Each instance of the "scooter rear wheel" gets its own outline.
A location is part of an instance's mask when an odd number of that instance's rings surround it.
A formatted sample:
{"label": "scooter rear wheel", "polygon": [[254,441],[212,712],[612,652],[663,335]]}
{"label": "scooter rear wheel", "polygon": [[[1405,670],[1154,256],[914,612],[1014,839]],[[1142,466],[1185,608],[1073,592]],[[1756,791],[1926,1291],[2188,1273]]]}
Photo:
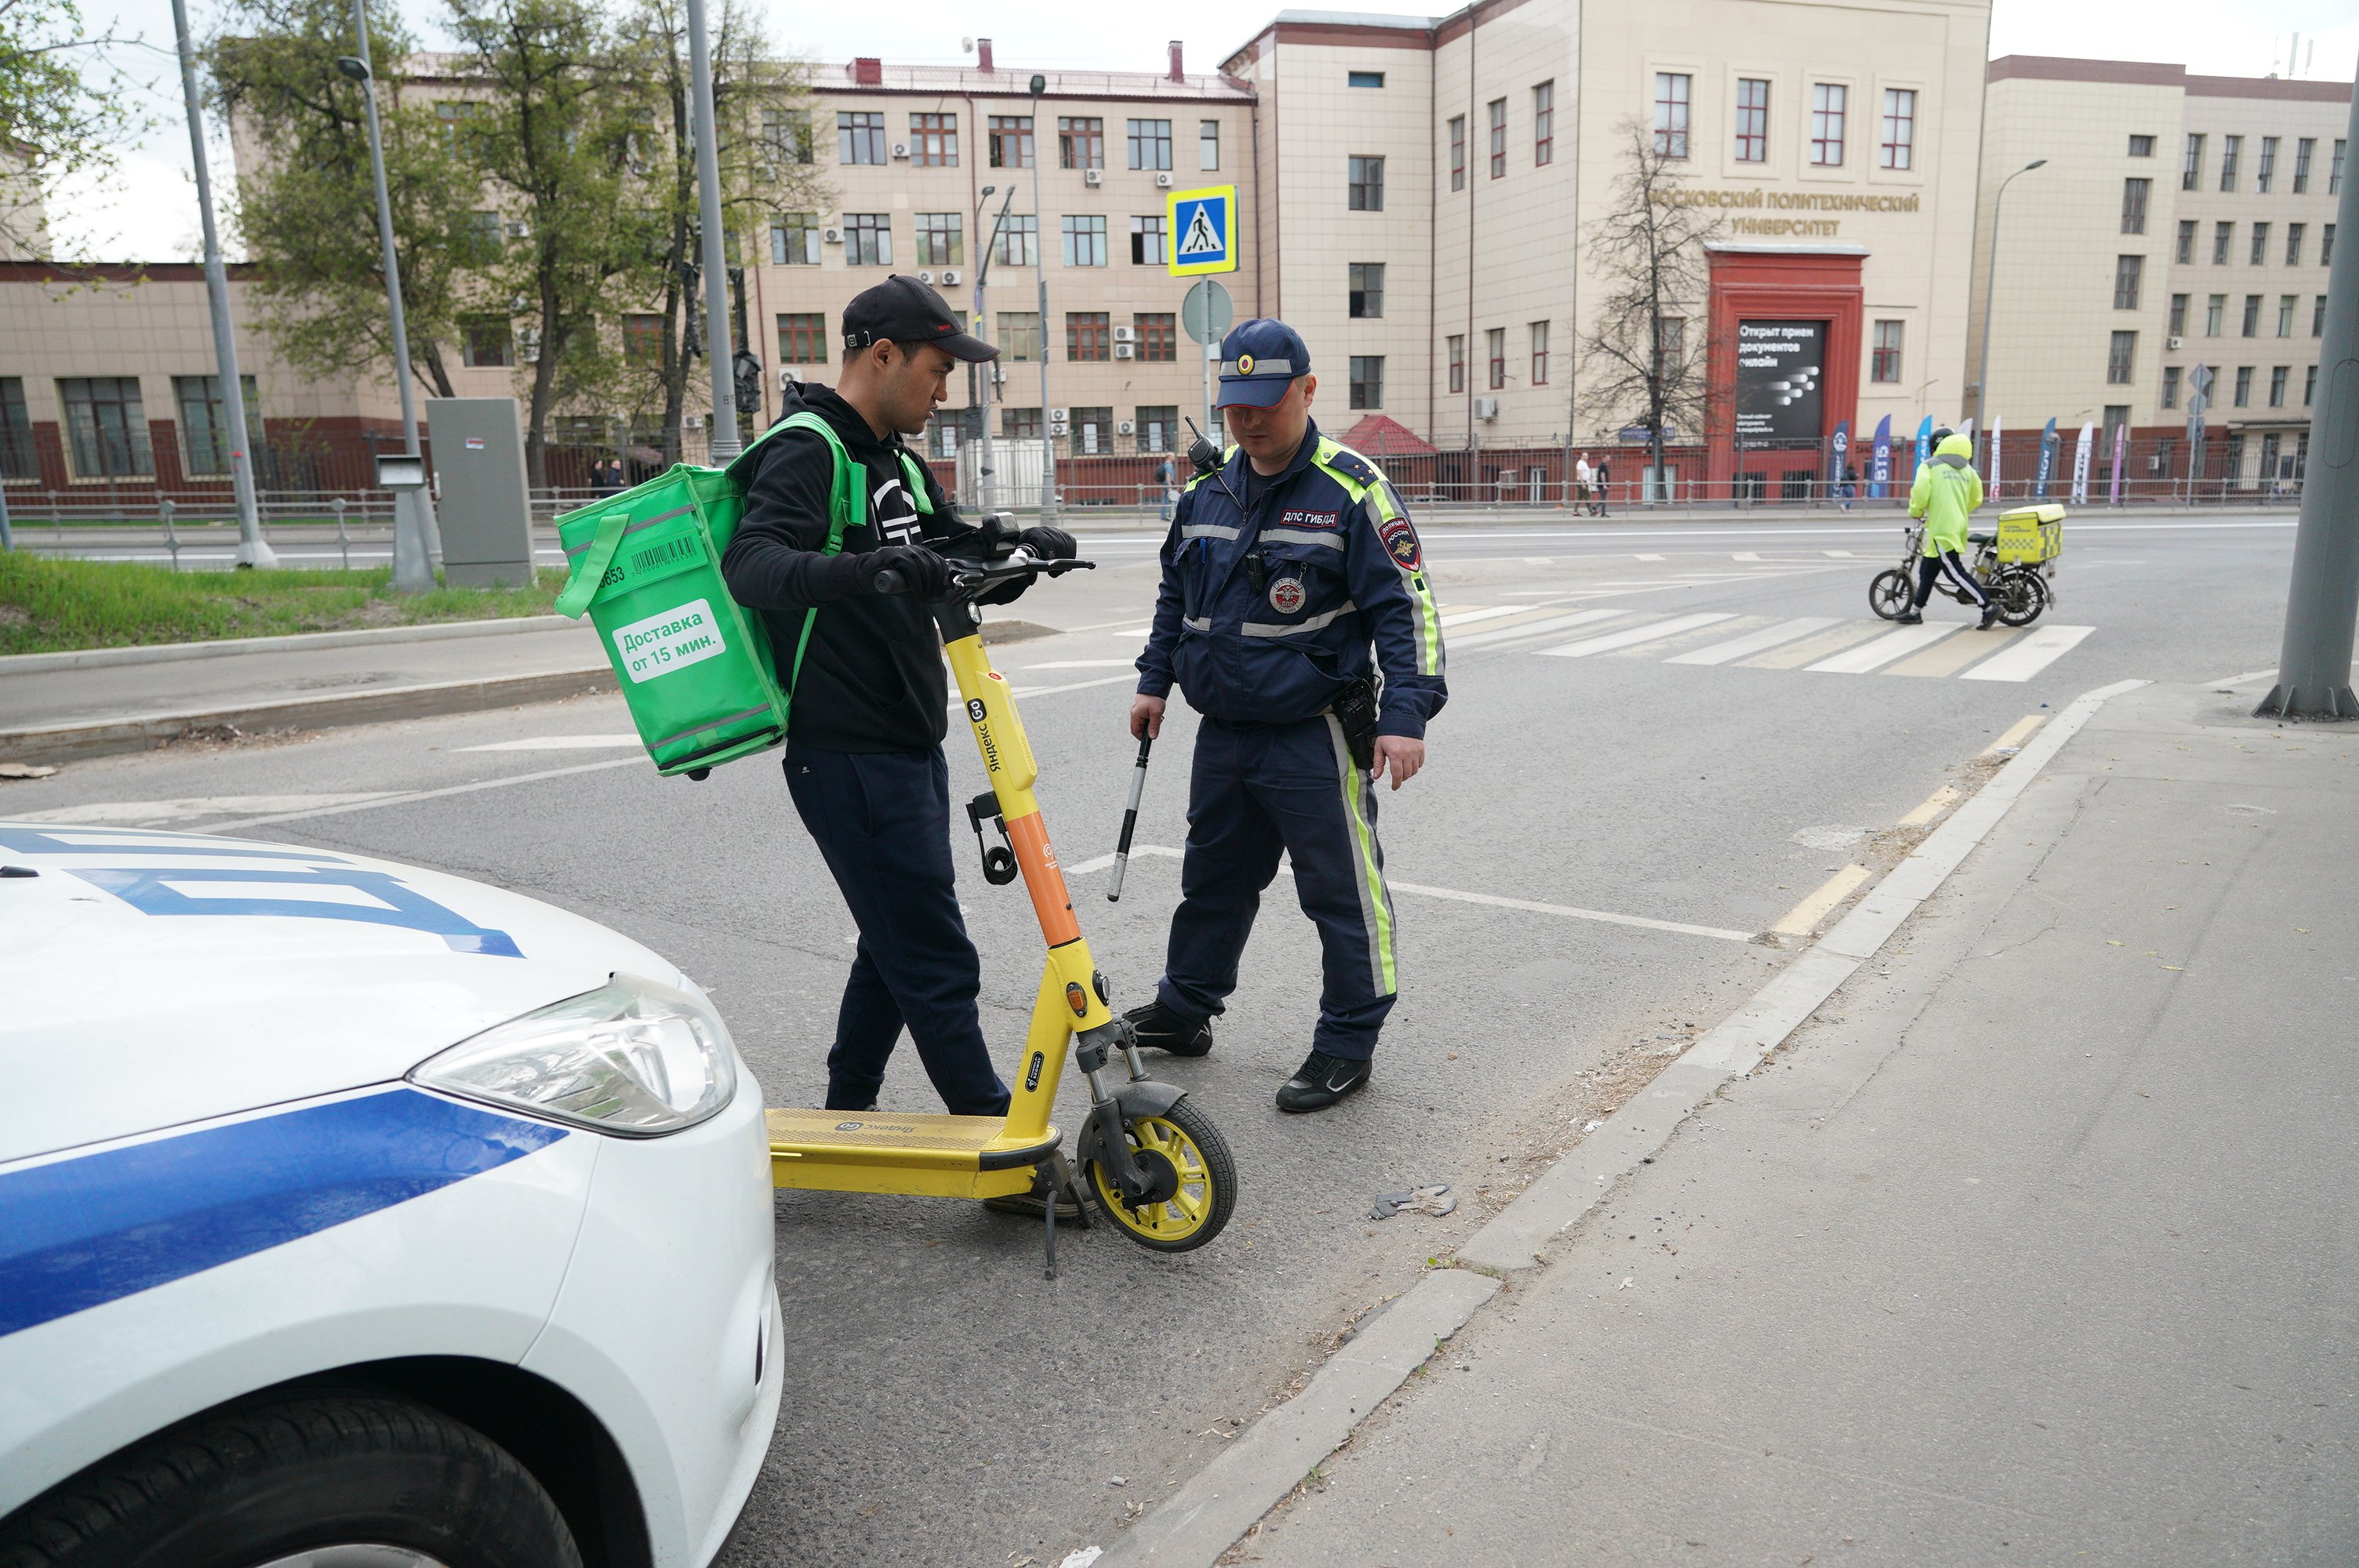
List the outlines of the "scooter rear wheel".
{"label": "scooter rear wheel", "polygon": [[1088,1186],[1104,1217],[1132,1240],[1155,1251],[1186,1251],[1206,1244],[1223,1228],[1233,1212],[1237,1183],[1234,1161],[1223,1137],[1208,1117],[1184,1098],[1161,1115],[1134,1119],[1126,1129],[1132,1146],[1145,1160],[1166,1162],[1178,1180],[1169,1197],[1134,1209],[1126,1206],[1119,1188],[1095,1161],[1088,1163]]}
{"label": "scooter rear wheel", "polygon": [[2001,623],[2013,628],[2027,626],[2036,621],[2048,606],[2049,595],[2046,583],[2036,572],[2020,568],[2012,568],[1999,573],[1991,585],[1991,590]]}

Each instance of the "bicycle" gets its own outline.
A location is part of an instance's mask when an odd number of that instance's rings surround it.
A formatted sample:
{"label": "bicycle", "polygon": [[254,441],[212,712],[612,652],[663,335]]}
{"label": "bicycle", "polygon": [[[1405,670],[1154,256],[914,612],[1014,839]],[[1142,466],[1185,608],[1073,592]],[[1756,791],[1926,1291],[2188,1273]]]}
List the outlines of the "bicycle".
{"label": "bicycle", "polygon": [[[2038,619],[2055,600],[2049,582],[2056,556],[2060,554],[2061,508],[2035,509],[2056,514],[2053,517],[2033,516],[2028,519],[2029,546],[2018,545],[2011,536],[2008,553],[2024,558],[2002,560],[1999,532],[1969,532],[1968,543],[1974,552],[1970,569],[1989,595],[2000,622],[2011,628],[2026,627]],[[1922,555],[1924,526],[1914,522],[1907,530],[1903,564],[1877,574],[1870,585],[1870,605],[1880,619],[1894,621],[1914,604],[1917,565]],[[1959,604],[1973,603],[1969,593],[1937,576],[1934,588]],[[2001,517],[2002,531],[2009,516]]]}

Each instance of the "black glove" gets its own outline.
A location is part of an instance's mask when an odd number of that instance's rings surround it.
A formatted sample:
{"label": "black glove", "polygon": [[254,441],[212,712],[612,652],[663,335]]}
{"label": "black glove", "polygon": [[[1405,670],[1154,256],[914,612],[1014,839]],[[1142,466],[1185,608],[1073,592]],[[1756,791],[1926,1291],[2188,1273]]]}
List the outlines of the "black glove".
{"label": "black glove", "polygon": [[1017,536],[1018,544],[1031,552],[1035,557],[1044,559],[1071,559],[1077,557],[1077,545],[1072,535],[1059,527],[1045,525],[1023,529]]}
{"label": "black glove", "polygon": [[924,600],[939,600],[946,595],[950,580],[950,566],[941,556],[920,545],[886,546],[853,557],[861,563],[861,573],[872,592],[885,591],[875,585],[878,575],[889,568],[900,578],[900,590]]}

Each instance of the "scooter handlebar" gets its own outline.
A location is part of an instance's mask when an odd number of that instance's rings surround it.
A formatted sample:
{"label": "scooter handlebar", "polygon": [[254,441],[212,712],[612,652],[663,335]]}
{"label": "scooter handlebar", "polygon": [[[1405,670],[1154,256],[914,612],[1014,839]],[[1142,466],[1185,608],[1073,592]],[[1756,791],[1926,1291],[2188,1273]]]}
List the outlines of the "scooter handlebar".
{"label": "scooter handlebar", "polygon": [[[1095,562],[1077,559],[1045,559],[1032,555],[1029,550],[1019,546],[1009,557],[988,563],[952,562],[949,579],[950,598],[970,595],[1018,577],[1058,576],[1073,569],[1094,569]],[[892,596],[908,592],[910,585],[897,568],[887,568],[877,571],[872,579],[873,590],[881,595]]]}

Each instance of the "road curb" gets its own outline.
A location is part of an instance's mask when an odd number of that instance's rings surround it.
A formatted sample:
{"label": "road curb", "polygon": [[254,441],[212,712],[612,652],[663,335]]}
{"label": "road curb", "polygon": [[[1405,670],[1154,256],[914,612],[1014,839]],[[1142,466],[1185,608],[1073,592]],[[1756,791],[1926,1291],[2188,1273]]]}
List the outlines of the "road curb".
{"label": "road curb", "polygon": [[147,750],[197,729],[233,728],[241,730],[311,730],[481,710],[616,689],[612,666],[595,668],[408,686],[179,712],[130,716],[101,721],[0,731],[0,760],[53,763]]}
{"label": "road curb", "polygon": [[1500,1278],[1547,1261],[1544,1249],[1630,1173],[1662,1149],[1681,1122],[1728,1081],[1751,1072],[1860,968],[1976,848],[2054,756],[2109,699],[2151,683],[2127,679],[2084,694],[2063,709],[1832,928],[1661,1073],[1456,1250],[1456,1267],[1433,1271],[1316,1371],[1300,1393],[1261,1417],[1105,1555],[1103,1568],[1211,1568],[1236,1540],[1288,1495],[1310,1467],[1330,1454],[1445,1340],[1465,1325],[1499,1288]]}
{"label": "road curb", "polygon": [[388,644],[547,631],[580,624],[561,615],[539,615],[263,637],[212,640],[189,643],[70,650],[40,654],[0,655],[0,678],[64,670],[105,667],[239,655]]}

